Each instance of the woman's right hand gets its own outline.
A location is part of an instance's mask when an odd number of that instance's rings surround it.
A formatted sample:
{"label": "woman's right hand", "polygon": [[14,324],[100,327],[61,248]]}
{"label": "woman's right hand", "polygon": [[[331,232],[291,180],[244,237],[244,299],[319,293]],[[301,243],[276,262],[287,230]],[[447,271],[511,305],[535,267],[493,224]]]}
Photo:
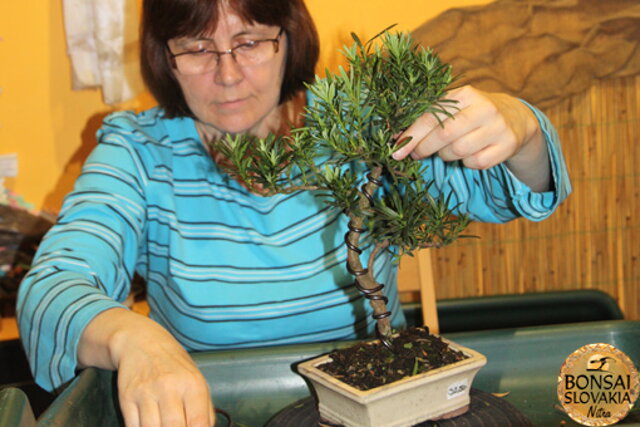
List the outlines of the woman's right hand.
{"label": "woman's right hand", "polygon": [[168,331],[149,318],[121,308],[114,308],[101,313],[92,320],[83,333],[78,350],[78,359],[81,367],[94,366],[118,371],[118,393],[121,410],[127,427],[162,426],[209,427],[215,424],[214,410],[207,382],[189,355]]}

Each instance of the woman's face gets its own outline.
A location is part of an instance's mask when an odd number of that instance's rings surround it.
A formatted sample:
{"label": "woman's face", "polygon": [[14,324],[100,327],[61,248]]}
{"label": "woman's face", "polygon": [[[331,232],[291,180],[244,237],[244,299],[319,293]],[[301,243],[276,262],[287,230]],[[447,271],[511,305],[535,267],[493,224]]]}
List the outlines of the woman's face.
{"label": "woman's face", "polygon": [[[207,138],[214,138],[226,133],[248,133],[261,137],[278,128],[280,120],[279,101],[285,66],[287,42],[285,33],[280,36],[278,52],[269,61],[256,65],[240,66],[230,54],[222,55],[215,69],[209,73],[194,75],[183,75],[177,70],[173,70],[184,95],[187,104],[196,117],[198,130]],[[281,28],[259,24],[247,24],[226,6],[222,6],[215,33],[206,35],[206,39],[211,39],[215,50],[224,51],[249,40],[275,39]],[[174,39],[168,43],[173,52],[183,39]]]}

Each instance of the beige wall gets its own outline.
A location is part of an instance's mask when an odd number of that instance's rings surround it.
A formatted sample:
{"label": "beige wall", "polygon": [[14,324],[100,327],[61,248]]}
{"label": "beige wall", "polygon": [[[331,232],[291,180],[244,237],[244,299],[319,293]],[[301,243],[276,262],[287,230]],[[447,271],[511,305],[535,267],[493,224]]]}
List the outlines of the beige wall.
{"label": "beige wall", "polygon": [[[71,91],[70,64],[66,54],[62,15],[62,1],[7,1],[0,2],[0,154],[17,153],[19,162],[19,176],[5,180],[5,186],[39,209],[55,212],[59,209],[62,198],[70,189],[84,159],[94,144],[94,134],[105,114],[115,108],[103,104],[100,92],[96,90]],[[368,38],[395,22],[400,30],[412,30],[428,19],[449,8],[489,3],[487,0],[455,0],[435,2],[424,0],[354,0],[347,2],[340,0],[307,0],[307,4],[316,21],[320,35],[322,49],[319,70],[334,69],[340,58],[336,52],[344,42],[351,42],[349,34],[353,30],[363,39]],[[150,107],[154,102],[147,94],[120,106],[116,109],[128,108],[139,109]]]}

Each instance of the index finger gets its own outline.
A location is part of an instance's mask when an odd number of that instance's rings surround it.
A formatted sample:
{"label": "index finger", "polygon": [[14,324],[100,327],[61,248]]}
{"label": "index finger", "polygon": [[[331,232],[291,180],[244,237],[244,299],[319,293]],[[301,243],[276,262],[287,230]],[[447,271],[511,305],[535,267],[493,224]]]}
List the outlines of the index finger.
{"label": "index finger", "polygon": [[400,145],[408,138],[412,138],[409,142],[402,146],[391,155],[396,160],[402,160],[415,150],[415,148],[427,138],[430,133],[444,122],[452,113],[455,108],[451,102],[449,105],[443,105],[443,112],[428,112],[423,114],[400,135],[398,139]]}
{"label": "index finger", "polygon": [[209,427],[215,425],[215,416],[213,403],[209,392],[208,387],[199,388],[195,387],[185,392],[184,399],[184,409],[188,426],[199,427]]}

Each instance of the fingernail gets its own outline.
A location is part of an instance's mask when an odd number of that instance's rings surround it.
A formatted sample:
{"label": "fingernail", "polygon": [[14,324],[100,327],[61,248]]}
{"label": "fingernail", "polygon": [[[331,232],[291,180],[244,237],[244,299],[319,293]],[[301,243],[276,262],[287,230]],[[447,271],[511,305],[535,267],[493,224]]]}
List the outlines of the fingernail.
{"label": "fingernail", "polygon": [[395,145],[399,146],[406,142],[408,140],[412,138],[408,136],[397,140],[395,144]]}

